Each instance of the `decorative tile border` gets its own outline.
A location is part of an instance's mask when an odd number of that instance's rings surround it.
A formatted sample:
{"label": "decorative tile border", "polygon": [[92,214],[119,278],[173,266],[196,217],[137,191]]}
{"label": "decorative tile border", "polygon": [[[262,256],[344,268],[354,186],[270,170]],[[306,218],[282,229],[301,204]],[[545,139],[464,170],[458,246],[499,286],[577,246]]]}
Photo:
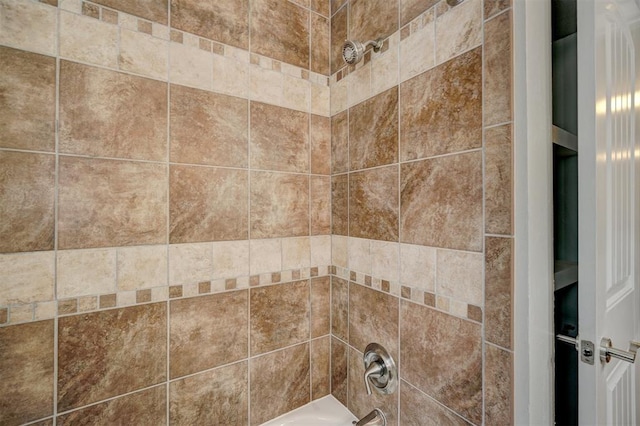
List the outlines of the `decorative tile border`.
{"label": "decorative tile border", "polygon": [[44,302],[38,302],[0,307],[0,327],[32,322],[81,313],[85,313],[125,307],[149,303],[164,302],[170,300],[196,297],[262,286],[279,285],[301,280],[306,280],[321,277],[330,276],[331,267],[327,265],[321,265],[310,267],[272,272],[255,275],[228,278],[178,285],[162,286],[143,289],[77,297]]}
{"label": "decorative tile border", "polygon": [[332,265],[331,268],[331,274],[342,279],[392,295],[422,305],[427,306],[451,315],[479,323],[483,323],[483,308],[448,296],[439,295],[435,292],[430,292],[419,288],[403,285],[395,281],[390,281],[348,269]]}

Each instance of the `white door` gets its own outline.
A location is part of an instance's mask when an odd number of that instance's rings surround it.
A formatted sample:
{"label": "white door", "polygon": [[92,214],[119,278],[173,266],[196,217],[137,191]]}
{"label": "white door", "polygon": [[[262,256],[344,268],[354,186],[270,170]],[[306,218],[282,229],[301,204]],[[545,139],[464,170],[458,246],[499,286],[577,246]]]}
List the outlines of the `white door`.
{"label": "white door", "polygon": [[637,425],[639,421],[636,366],[613,357],[609,363],[600,361],[599,352],[602,338],[610,338],[614,348],[629,351],[631,341],[639,338],[640,270],[637,253],[640,248],[639,167],[640,147],[636,139],[637,113],[640,109],[640,94],[636,78],[636,55],[640,55],[640,38],[635,27],[640,14],[637,0],[577,0],[578,42],[579,238],[579,328],[581,341],[591,341],[595,345],[594,364],[579,363],[579,423],[586,425]]}

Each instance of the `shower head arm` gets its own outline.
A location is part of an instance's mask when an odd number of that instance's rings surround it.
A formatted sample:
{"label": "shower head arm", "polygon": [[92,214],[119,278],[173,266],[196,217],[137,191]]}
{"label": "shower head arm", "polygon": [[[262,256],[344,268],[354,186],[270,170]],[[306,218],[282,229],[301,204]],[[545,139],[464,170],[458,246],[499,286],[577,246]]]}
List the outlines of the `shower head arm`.
{"label": "shower head arm", "polygon": [[383,46],[383,44],[384,40],[381,38],[379,38],[375,40],[370,40],[364,43],[365,49],[365,51],[368,46],[373,46],[374,53],[375,52],[379,52]]}

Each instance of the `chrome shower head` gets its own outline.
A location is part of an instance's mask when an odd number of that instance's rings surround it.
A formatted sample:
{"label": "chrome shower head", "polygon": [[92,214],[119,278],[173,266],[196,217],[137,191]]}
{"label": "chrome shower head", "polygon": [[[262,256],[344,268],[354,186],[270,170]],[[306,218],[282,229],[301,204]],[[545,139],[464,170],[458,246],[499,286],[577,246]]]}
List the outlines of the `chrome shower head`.
{"label": "chrome shower head", "polygon": [[358,41],[347,40],[344,44],[342,50],[342,55],[345,62],[350,65],[356,64],[361,61],[364,55],[366,49],[369,45],[373,45],[373,50],[376,52],[380,51],[383,45],[383,40],[381,39],[374,40],[368,41],[364,44]]}

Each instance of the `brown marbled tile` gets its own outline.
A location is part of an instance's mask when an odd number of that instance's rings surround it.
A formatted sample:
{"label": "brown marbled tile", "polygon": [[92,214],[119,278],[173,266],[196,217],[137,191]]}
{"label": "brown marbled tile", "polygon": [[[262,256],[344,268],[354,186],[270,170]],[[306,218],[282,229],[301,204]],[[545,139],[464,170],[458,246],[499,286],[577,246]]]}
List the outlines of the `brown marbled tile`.
{"label": "brown marbled tile", "polygon": [[29,426],[53,426],[53,418],[49,418],[49,419],[42,420],[34,423],[30,423]]}
{"label": "brown marbled tile", "polygon": [[139,0],[135,1],[125,0],[92,0],[96,3],[107,6],[114,9],[157,22],[164,24],[167,24],[168,9],[166,0]]}
{"label": "brown marbled tile", "polygon": [[346,65],[342,56],[342,47],[348,36],[348,7],[341,8],[336,14],[332,3],[332,9],[335,14],[331,19],[331,49],[330,53],[331,69],[331,75]]}
{"label": "brown marbled tile", "polygon": [[171,299],[175,298],[179,298],[183,296],[183,286],[181,285],[174,285],[169,287],[169,298]]}
{"label": "brown marbled tile", "polygon": [[166,312],[166,303],[156,303],[64,317],[58,319],[58,411],[64,411],[166,381],[166,365],[167,361],[166,344],[167,335]]}
{"label": "brown marbled tile", "polygon": [[356,170],[390,164],[398,162],[398,90],[397,86],[352,107],[349,112],[349,148],[350,170]]}
{"label": "brown marbled tile", "polygon": [[0,324],[6,324],[8,321],[8,308],[0,308]]}
{"label": "brown marbled tile", "polygon": [[398,166],[394,165],[350,174],[349,179],[349,235],[353,237],[365,238],[388,241],[398,241],[399,226],[398,189]]}
{"label": "brown marbled tile", "polygon": [[311,0],[310,4],[311,10],[312,10],[325,16],[329,17],[331,13],[330,12],[330,6],[331,0]]}
{"label": "brown marbled tile", "polygon": [[57,425],[96,425],[101,424],[106,425],[110,424],[133,425],[157,425],[166,423],[166,386],[162,385],[136,393],[118,398],[57,417]]}
{"label": "brown marbled tile", "polygon": [[179,31],[171,29],[170,34],[170,39],[173,43],[174,42],[182,44],[183,42],[183,33]]}
{"label": "brown marbled tile", "polygon": [[251,238],[266,238],[304,236],[309,234],[309,176],[282,173],[264,172],[251,172],[250,219],[250,226]]}
{"label": "brown marbled tile", "polygon": [[248,361],[244,361],[171,382],[169,386],[170,424],[175,425],[214,425],[246,425],[248,421]]}
{"label": "brown marbled tile", "polygon": [[258,275],[254,275],[250,277],[249,285],[252,287],[257,286],[260,284],[260,276]]}
{"label": "brown marbled tile", "polygon": [[345,341],[348,341],[349,325],[349,282],[337,277],[332,277],[331,306],[331,333],[337,337]]}
{"label": "brown marbled tile", "polygon": [[467,318],[478,322],[482,322],[483,321],[483,317],[482,308],[478,306],[473,305],[469,304],[467,308]]}
{"label": "brown marbled tile", "polygon": [[305,280],[274,286],[262,287],[250,289],[250,355],[256,355],[305,341],[309,338],[310,322],[309,289],[309,280]]}
{"label": "brown marbled tile", "polygon": [[93,156],[162,161],[166,160],[167,138],[167,84],[158,81],[61,60],[60,73],[60,152]]}
{"label": "brown marbled tile", "polygon": [[404,164],[401,167],[401,241],[406,243],[473,251],[481,251],[483,230],[482,219],[482,152],[472,152]]}
{"label": "brown marbled tile", "polygon": [[485,243],[485,340],[508,349],[512,349],[513,319],[512,305],[513,301],[513,240],[509,238],[487,237]]}
{"label": "brown marbled tile", "polygon": [[233,362],[248,357],[247,329],[248,295],[247,290],[238,291],[170,301],[170,378],[175,378]]}
{"label": "brown marbled tile", "polygon": [[514,386],[513,357],[510,352],[495,347],[490,345],[485,345],[485,413],[484,424],[491,425],[510,424],[514,424]]}
{"label": "brown marbled tile", "polygon": [[[367,395],[365,386],[363,382],[364,371],[363,356],[361,352],[349,347],[348,370],[348,408],[356,417],[361,418],[365,416],[375,407],[383,411],[387,419],[386,426],[398,426],[398,396],[397,391],[389,395],[381,395],[373,390],[372,395]],[[396,355],[392,355],[396,361],[398,359]]]}
{"label": "brown marbled tile", "polygon": [[488,129],[485,132],[485,232],[491,234],[499,234],[508,235],[512,234],[513,198],[512,163],[512,130],[511,125],[507,125]]}
{"label": "brown marbled tile", "polygon": [[311,173],[316,174],[331,175],[331,153],[332,145],[331,118],[311,114],[310,127],[311,161]]}
{"label": "brown marbled tile", "polygon": [[49,151],[54,151],[55,147],[54,133],[55,129],[55,93],[56,63],[55,58],[6,47],[0,47],[0,93],[2,93],[0,100],[0,147],[30,150]]}
{"label": "brown marbled tile", "polygon": [[272,283],[279,283],[281,280],[281,273],[279,272],[275,272],[271,274],[271,279]]}
{"label": "brown marbled tile", "polygon": [[243,170],[235,170],[216,168],[170,165],[170,243],[178,243],[233,240],[242,240],[248,238],[248,224],[247,220],[248,210],[248,172]]}
{"label": "brown marbled tile", "polygon": [[0,151],[0,218],[0,253],[50,250],[54,249],[55,159],[54,155],[3,151]]}
{"label": "brown marbled tile", "polygon": [[[399,298],[355,283],[349,283],[349,344],[363,353],[368,343],[377,342],[386,348],[394,359],[398,359],[398,308]],[[375,307],[375,314],[372,316],[372,307]]]}
{"label": "brown marbled tile", "polygon": [[495,15],[511,7],[511,0],[484,0],[484,18],[489,19]]}
{"label": "brown marbled tile", "polygon": [[337,173],[341,173],[349,171],[349,118],[348,111],[344,111],[332,117],[331,122],[331,160],[332,166],[331,171],[333,174]]}
{"label": "brown marbled tile", "polygon": [[116,294],[110,294],[106,295],[101,295],[99,298],[99,305],[100,309],[111,308],[116,306]]}
{"label": "brown marbled tile", "polygon": [[328,176],[310,176],[310,213],[311,235],[326,235],[331,233],[331,217],[332,213],[331,206],[331,178]]}
{"label": "brown marbled tile", "polygon": [[59,300],[57,309],[58,311],[58,315],[65,315],[77,313],[78,309],[78,300],[74,298],[75,299]]}
{"label": "brown marbled tile", "polygon": [[357,281],[357,273],[355,271],[351,271],[349,272],[350,280],[353,281]]}
{"label": "brown marbled tile", "polygon": [[[466,426],[470,424],[457,415],[417,389],[403,381],[400,381],[400,424],[403,426],[438,426],[442,425],[457,426]],[[505,425],[510,423],[501,423]]]}
{"label": "brown marbled tile", "polygon": [[513,77],[512,64],[512,13],[509,11],[498,16],[485,23],[484,36],[485,43],[484,48],[484,73],[485,77],[484,86],[485,105],[484,112],[484,122],[485,126],[508,122],[512,120],[512,81]]}
{"label": "brown marbled tile", "polygon": [[332,15],[336,13],[348,0],[330,0],[331,5],[331,13]]}
{"label": "brown marbled tile", "polygon": [[312,71],[325,75],[330,75],[330,40],[331,28],[329,19],[319,15],[311,13],[311,46],[310,67]]}
{"label": "brown marbled tile", "polygon": [[378,0],[350,0],[349,27],[349,35],[351,39],[366,41],[381,38],[386,38],[398,30],[398,1]]}
{"label": "brown marbled tile", "polygon": [[198,290],[199,294],[206,294],[211,292],[211,282],[209,281],[203,281],[205,282],[200,282],[198,285]]}
{"label": "brown marbled tile", "polygon": [[143,303],[150,302],[152,297],[152,294],[151,289],[146,289],[144,290],[138,290],[136,293],[136,303]]}
{"label": "brown marbled tile", "polygon": [[311,399],[314,400],[325,396],[329,394],[330,390],[330,336],[325,336],[325,337],[310,341],[311,373]]}
{"label": "brown marbled tile", "polygon": [[[252,359],[250,366],[250,379],[251,383],[250,396],[251,425],[258,425],[310,402],[310,382],[309,343],[299,345]],[[274,398],[274,389],[278,389],[278,397]]]}
{"label": "brown marbled tile", "polygon": [[114,160],[108,160],[68,157],[59,157],[59,184],[58,243],[60,249],[157,244],[166,243],[166,228],[167,182],[165,165]]}
{"label": "brown marbled tile", "polygon": [[314,338],[329,334],[331,330],[331,280],[329,276],[314,278],[311,281],[311,337]]}
{"label": "brown marbled tile", "polygon": [[118,12],[103,8],[102,11],[102,20],[105,22],[112,24],[118,24],[118,20],[119,16],[118,17]]}
{"label": "brown marbled tile", "polygon": [[425,292],[424,295],[424,304],[428,306],[435,307],[435,294],[429,292]]}
{"label": "brown marbled tile", "polygon": [[172,162],[235,167],[248,167],[248,159],[247,147],[248,139],[248,100],[176,85],[171,85],[170,116],[170,135],[171,139],[170,152],[170,158]]}
{"label": "brown marbled tile", "polygon": [[211,1],[191,0],[171,0],[171,23],[172,27],[191,33],[199,35],[215,41],[243,49],[248,49],[249,43],[249,0],[221,0]]}
{"label": "brown marbled tile", "polygon": [[348,371],[348,347],[342,342],[334,337],[331,337],[331,394],[344,405],[347,406],[347,397],[348,389],[347,385]]}
{"label": "brown marbled tile", "polygon": [[16,425],[46,417],[53,414],[54,364],[54,320],[43,321],[0,328],[0,379],[0,424],[7,425]]}
{"label": "brown marbled tile", "polygon": [[401,84],[400,95],[402,102],[400,117],[401,138],[400,142],[401,160],[405,161],[482,147],[482,48],[477,48],[413,78]]}
{"label": "brown marbled tile", "polygon": [[400,24],[402,27],[420,15],[427,10],[434,6],[440,0],[400,0]]}
{"label": "brown marbled tile", "polygon": [[152,33],[152,23],[147,21],[142,20],[138,20],[138,23],[137,28],[139,32],[142,32],[151,35]]}
{"label": "brown marbled tile", "polygon": [[482,418],[482,330],[480,325],[407,301],[401,301],[400,339],[402,366],[402,378],[448,407],[476,424],[481,424]]}
{"label": "brown marbled tile", "polygon": [[251,167],[255,169],[307,173],[309,172],[309,114],[291,109],[251,101],[250,111],[251,121],[250,155]]}
{"label": "brown marbled tile", "polygon": [[310,58],[309,39],[310,35],[309,20],[309,10],[286,1],[276,0],[252,0],[250,13],[251,41],[251,50],[256,53],[307,69],[309,68]]}
{"label": "brown marbled tile", "polygon": [[334,176],[331,180],[331,233],[338,235],[349,235],[349,175],[341,175],[339,176]]}

